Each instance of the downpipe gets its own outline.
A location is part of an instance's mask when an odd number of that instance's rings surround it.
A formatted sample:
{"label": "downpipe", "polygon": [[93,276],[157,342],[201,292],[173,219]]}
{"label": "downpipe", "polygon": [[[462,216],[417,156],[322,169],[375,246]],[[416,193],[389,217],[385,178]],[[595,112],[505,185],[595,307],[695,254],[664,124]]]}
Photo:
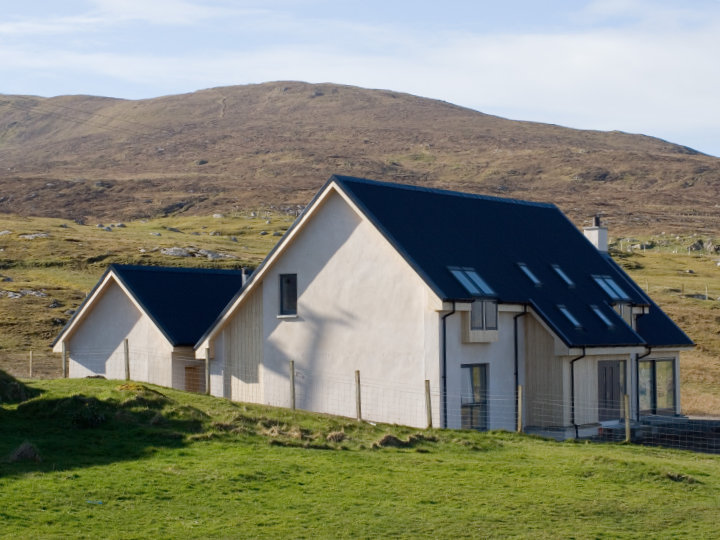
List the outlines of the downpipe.
{"label": "downpipe", "polygon": [[518,319],[528,314],[527,305],[523,305],[524,310],[523,313],[517,314],[513,317],[514,331],[514,371],[515,391],[514,389],[515,397],[515,425],[517,425],[519,417],[518,389],[519,385],[519,354],[518,331]]}
{"label": "downpipe", "polygon": [[442,317],[443,354],[442,355],[442,387],[443,409],[443,428],[447,428],[447,327],[446,320],[448,317],[456,312],[456,302],[452,300],[452,310],[444,315]]}
{"label": "downpipe", "polygon": [[571,392],[571,422],[574,428],[575,434],[575,439],[578,439],[579,435],[578,426],[576,422],[575,390],[574,363],[577,361],[585,357],[586,355],[586,349],[584,345],[582,354],[575,358],[570,361]]}

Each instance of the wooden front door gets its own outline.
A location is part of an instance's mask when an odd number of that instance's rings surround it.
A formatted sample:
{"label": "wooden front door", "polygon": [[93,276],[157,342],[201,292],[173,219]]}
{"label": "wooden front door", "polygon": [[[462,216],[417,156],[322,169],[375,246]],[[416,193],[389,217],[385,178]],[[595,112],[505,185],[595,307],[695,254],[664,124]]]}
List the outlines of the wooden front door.
{"label": "wooden front door", "polygon": [[204,391],[204,372],[197,366],[185,366],[185,390],[190,392],[201,393]]}
{"label": "wooden front door", "polygon": [[621,419],[622,415],[622,408],[624,385],[624,362],[620,361],[598,361],[598,420],[600,421]]}

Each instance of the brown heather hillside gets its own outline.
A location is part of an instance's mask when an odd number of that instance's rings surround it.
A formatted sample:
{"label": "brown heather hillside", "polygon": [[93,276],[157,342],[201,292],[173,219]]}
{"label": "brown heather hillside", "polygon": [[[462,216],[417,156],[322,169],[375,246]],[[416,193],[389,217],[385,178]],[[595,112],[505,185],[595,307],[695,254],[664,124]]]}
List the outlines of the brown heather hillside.
{"label": "brown heather hillside", "polygon": [[124,219],[182,213],[203,214],[253,206],[304,205],[331,174],[336,173],[557,203],[578,225],[596,212],[605,214],[615,233],[689,231],[712,235],[720,232],[720,159],[647,136],[570,129],[553,125],[506,120],[442,102],[395,92],[329,84],[278,82],[211,89],[188,94],[134,101],[86,96],[38,97],[0,95],[0,213],[73,218]]}

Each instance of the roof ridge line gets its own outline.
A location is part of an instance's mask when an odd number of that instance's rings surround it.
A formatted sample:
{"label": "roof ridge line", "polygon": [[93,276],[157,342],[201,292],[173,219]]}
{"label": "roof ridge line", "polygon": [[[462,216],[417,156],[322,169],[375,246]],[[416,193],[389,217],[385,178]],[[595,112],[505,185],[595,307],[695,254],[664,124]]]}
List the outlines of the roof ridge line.
{"label": "roof ridge line", "polygon": [[351,176],[335,174],[331,177],[340,183],[360,183],[410,191],[423,192],[442,195],[453,196],[460,198],[487,200],[487,201],[538,207],[547,208],[558,208],[555,204],[547,202],[530,201],[508,197],[502,197],[480,194],[463,192],[445,189],[390,182]]}

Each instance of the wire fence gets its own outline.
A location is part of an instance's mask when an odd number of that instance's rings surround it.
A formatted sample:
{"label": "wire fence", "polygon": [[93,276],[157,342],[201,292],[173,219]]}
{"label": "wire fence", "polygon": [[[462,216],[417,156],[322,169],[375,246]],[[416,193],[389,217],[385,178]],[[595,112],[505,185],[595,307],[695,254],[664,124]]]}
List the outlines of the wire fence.
{"label": "wire fence", "polygon": [[[96,350],[69,354],[69,377],[101,377],[151,383],[191,392],[206,393],[243,401],[332,414],[373,422],[393,423],[421,427],[447,427],[461,429],[518,431],[557,439],[578,438],[600,441],[629,441],[642,444],[720,454],[720,419],[689,418],[675,415],[637,414],[629,399],[598,405],[597,397],[578,395],[572,400],[556,395],[524,392],[522,387],[503,392],[491,392],[486,389],[443,393],[439,383],[422,380],[411,382],[368,377],[359,371],[333,372],[307,368],[290,362],[287,369],[262,373],[226,373],[220,364],[185,354],[162,355],[152,350],[120,347],[114,350]],[[62,355],[0,353],[0,370],[20,379],[45,379],[63,377]]]}
{"label": "wire fence", "polygon": [[0,352],[0,370],[4,371],[15,378],[36,379],[54,379],[62,377],[62,356],[49,353],[39,353],[34,351],[22,352],[24,353],[4,352]]}

